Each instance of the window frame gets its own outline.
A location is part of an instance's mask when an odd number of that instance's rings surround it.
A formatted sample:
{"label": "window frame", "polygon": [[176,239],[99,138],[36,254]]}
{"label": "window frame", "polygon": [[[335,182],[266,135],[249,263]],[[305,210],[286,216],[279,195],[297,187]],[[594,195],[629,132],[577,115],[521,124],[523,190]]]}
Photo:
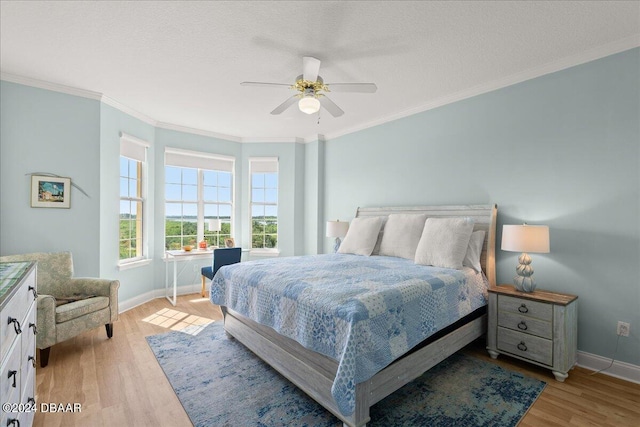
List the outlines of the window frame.
{"label": "window frame", "polygon": [[[149,251],[148,212],[148,149],[151,143],[122,132],[121,131],[120,136],[119,169],[119,186],[118,225],[118,246],[117,265],[121,269],[150,260],[148,256]],[[123,201],[130,202],[139,203],[135,216],[141,220],[135,220],[136,224],[136,239],[131,239],[131,235],[126,239],[122,239],[120,234],[121,214],[121,205]],[[122,178],[132,179],[131,171],[128,169],[127,176],[121,176],[120,165],[122,158],[136,162],[136,169],[135,178],[137,182],[135,196],[128,195],[124,196],[121,193],[120,182]],[[136,240],[136,256],[125,258],[120,258],[120,245],[125,240],[131,241]],[[126,188],[131,188],[128,184]]]}
{"label": "window frame", "polygon": [[[164,250],[176,250],[167,248],[167,237],[180,237],[180,249],[187,244],[184,240],[185,235],[182,227],[180,235],[172,236],[167,236],[167,204],[174,203],[183,205],[192,203],[196,208],[196,248],[201,241],[207,238],[213,234],[206,231],[206,224],[210,218],[220,220],[221,225],[228,222],[220,216],[219,205],[229,206],[229,237],[234,238],[235,178],[235,157],[166,147],[165,151],[164,174],[164,187],[163,244]],[[182,179],[184,169],[193,169],[196,173],[196,201],[180,199],[167,199],[166,189],[168,184],[185,186]],[[205,172],[228,173],[230,178],[229,187],[217,185],[205,185]],[[229,188],[229,201],[211,200],[205,200],[205,187],[214,187],[219,195],[219,188]],[[181,183],[169,183],[167,179],[167,167],[172,167],[181,170]],[[205,215],[206,205],[218,205],[218,210],[217,216]],[[228,236],[216,231],[218,247],[225,247],[221,236]],[[185,218],[183,213],[181,218]]]}
{"label": "window frame", "polygon": [[[248,187],[249,195],[249,249],[250,253],[258,255],[268,255],[275,256],[280,253],[280,246],[279,248],[280,236],[279,199],[280,190],[279,157],[250,157],[248,160],[249,165],[248,170],[248,175],[249,183]],[[276,211],[276,224],[277,228],[276,237],[276,243],[275,247],[271,248],[262,247],[258,248],[253,247],[254,230],[253,229],[253,211],[254,205],[268,207],[266,206],[275,207]],[[254,190],[253,181],[253,177],[254,173],[275,173],[277,177],[276,198],[276,202],[258,201],[254,201],[253,194]],[[271,233],[266,233],[266,229],[262,234],[264,238]],[[266,187],[257,188],[265,191],[270,188]],[[263,245],[265,241],[263,238]]]}

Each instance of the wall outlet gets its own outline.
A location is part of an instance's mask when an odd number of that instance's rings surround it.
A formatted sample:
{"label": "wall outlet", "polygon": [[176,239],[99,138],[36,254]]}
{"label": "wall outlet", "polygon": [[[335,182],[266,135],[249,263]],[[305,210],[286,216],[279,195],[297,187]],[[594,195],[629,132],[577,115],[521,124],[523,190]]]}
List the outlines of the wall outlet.
{"label": "wall outlet", "polygon": [[630,324],[625,322],[619,321],[618,320],[617,329],[617,335],[622,336],[628,337],[630,332]]}

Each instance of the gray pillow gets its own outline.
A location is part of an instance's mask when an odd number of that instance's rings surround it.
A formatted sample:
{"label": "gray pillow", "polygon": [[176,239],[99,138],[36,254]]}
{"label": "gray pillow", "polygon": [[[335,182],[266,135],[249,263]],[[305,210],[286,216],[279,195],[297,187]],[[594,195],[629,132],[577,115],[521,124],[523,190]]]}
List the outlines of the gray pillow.
{"label": "gray pillow", "polygon": [[427,215],[425,214],[390,214],[386,223],[379,251],[379,255],[398,257],[409,259],[414,259],[416,250],[421,237]]}
{"label": "gray pillow", "polygon": [[339,248],[338,253],[348,253],[367,256],[370,256],[375,246],[382,223],[380,217],[372,217],[370,218],[354,218],[350,223],[349,228],[345,237]]}
{"label": "gray pillow", "polygon": [[415,264],[428,265],[445,268],[461,269],[464,258],[467,250],[474,225],[473,219],[469,218],[428,218],[425,223],[422,235],[415,253]]}

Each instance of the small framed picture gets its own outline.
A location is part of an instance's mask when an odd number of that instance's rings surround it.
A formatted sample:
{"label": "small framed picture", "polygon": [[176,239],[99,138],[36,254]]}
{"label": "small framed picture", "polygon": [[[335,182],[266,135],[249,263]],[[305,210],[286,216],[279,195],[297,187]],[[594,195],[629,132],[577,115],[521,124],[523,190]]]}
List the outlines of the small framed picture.
{"label": "small framed picture", "polygon": [[70,208],[71,182],[71,178],[59,177],[55,177],[32,175],[31,184],[31,207],[60,208]]}
{"label": "small framed picture", "polygon": [[234,238],[228,237],[227,239],[226,237],[224,241],[226,249],[227,248],[231,248],[235,247],[235,242]]}

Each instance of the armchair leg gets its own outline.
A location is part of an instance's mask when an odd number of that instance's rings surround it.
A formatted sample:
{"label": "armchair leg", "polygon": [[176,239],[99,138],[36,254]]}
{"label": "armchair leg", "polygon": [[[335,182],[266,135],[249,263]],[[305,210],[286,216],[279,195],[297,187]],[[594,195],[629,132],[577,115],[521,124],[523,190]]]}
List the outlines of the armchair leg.
{"label": "armchair leg", "polygon": [[107,336],[109,339],[112,338],[113,334],[113,324],[111,323],[107,324],[105,324],[105,325]]}
{"label": "armchair leg", "polygon": [[205,295],[205,279],[206,279],[204,275],[202,275],[202,282],[201,295],[204,299]]}
{"label": "armchair leg", "polygon": [[39,354],[40,364],[41,368],[47,367],[49,358],[50,352],[50,347],[42,349],[39,349]]}

